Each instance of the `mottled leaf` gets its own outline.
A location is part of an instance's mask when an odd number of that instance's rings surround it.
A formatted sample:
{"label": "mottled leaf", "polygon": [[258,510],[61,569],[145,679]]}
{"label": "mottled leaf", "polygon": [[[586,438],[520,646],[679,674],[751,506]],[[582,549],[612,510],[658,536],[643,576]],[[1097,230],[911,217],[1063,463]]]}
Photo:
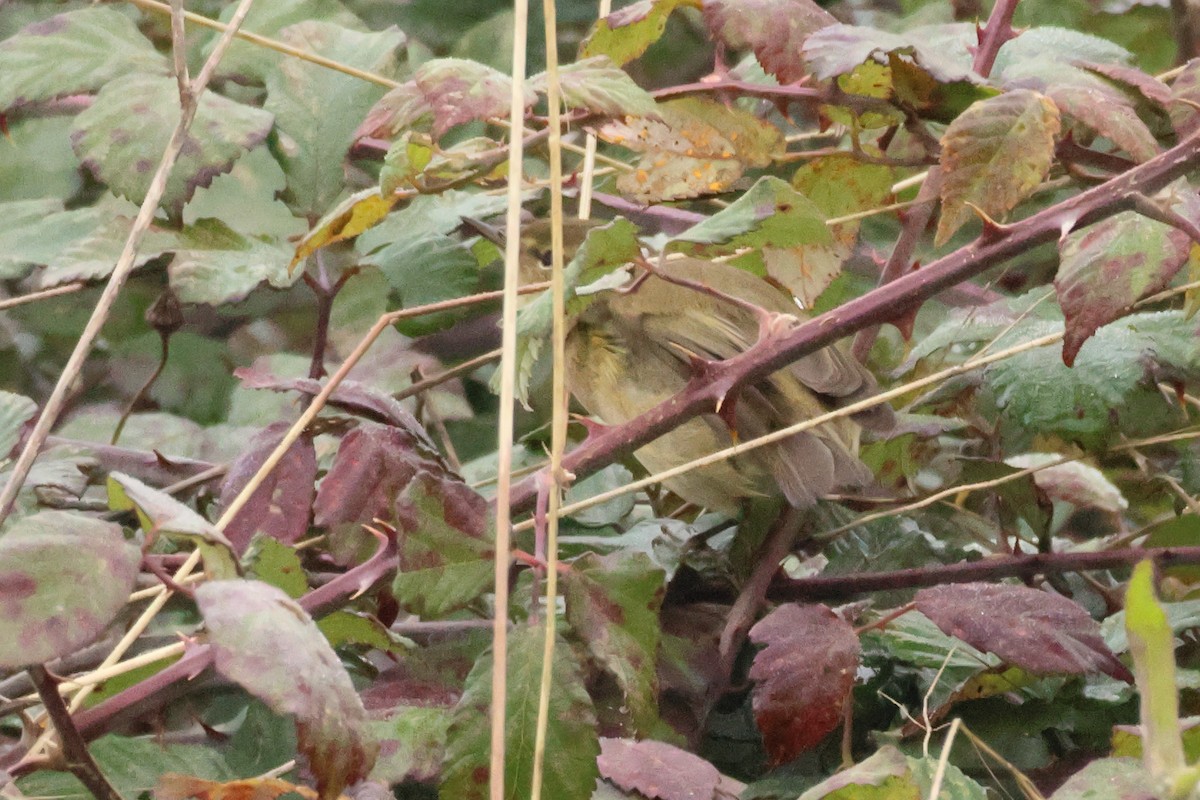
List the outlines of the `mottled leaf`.
{"label": "mottled leaf", "polygon": [[563,579],[563,595],[566,602],[566,617],[575,635],[583,640],[593,661],[613,676],[623,693],[636,729],[646,734],[657,718],[657,694],[656,659],[660,636],[659,610],[665,593],[664,574],[644,553],[617,552],[606,556],[586,555],[576,560]]}
{"label": "mottled leaf", "polygon": [[336,456],[320,486],[315,503],[315,525],[325,527],[345,522],[368,522],[377,517],[389,518],[391,502],[419,470],[441,470],[438,464],[423,457],[417,449],[419,444],[411,434],[399,428],[369,423],[363,424],[343,437]]}
{"label": "mottled leaf", "polygon": [[[179,120],[178,88],[174,78],[139,74],[126,76],[106,84],[96,97],[94,104],[75,118],[71,142],[84,165],[116,193],[138,204],[144,199],[160,158]],[[271,128],[272,116],[262,110],[244,105],[210,91],[200,95],[198,110],[167,183],[161,204],[172,218],[179,218],[185,205],[198,188],[208,186],[215,176],[229,171],[237,157],[262,142]]]}
{"label": "mottled leaf", "polygon": [[621,192],[645,203],[724,192],[750,167],[766,167],[783,149],[783,138],[778,128],[742,110],[701,98],[685,98],[660,103],[654,116],[629,118],[623,122],[611,122],[599,128],[598,135],[605,140],[642,154],[634,171],[619,176],[617,185]]}
{"label": "mottled leaf", "polygon": [[[432,135],[437,139],[449,129],[465,122],[495,118],[508,118],[512,82],[508,75],[479,63],[462,59],[435,59],[422,65],[416,71],[413,79],[433,117]],[[526,89],[525,107],[532,106],[534,98]]]}
{"label": "mottled leaf", "polygon": [[486,499],[460,481],[420,471],[403,489],[395,499],[399,552],[399,571],[393,583],[393,592],[401,606],[423,618],[439,618],[470,603],[490,588],[494,575],[493,533],[489,528]]}
{"label": "mottled leaf", "polygon": [[108,478],[109,507],[117,511],[135,510],[143,531],[149,536],[160,535],[193,543],[202,554],[206,571],[213,577],[228,578],[238,575],[238,568],[232,544],[215,526],[199,514],[164,492],[150,487],[135,478],[115,471]]}
{"label": "mottled leaf", "polygon": [[649,739],[638,741],[632,739],[602,738],[600,742],[600,754],[597,760],[600,775],[624,791],[637,793],[651,800],[692,800],[699,797],[705,800],[735,796],[741,791],[738,783],[724,776],[709,762],[700,757],[668,743]]}
{"label": "mottled leaf", "polygon": [[642,55],[650,45],[657,41],[663,33],[670,14],[680,6],[701,7],[700,0],[640,0],[599,19],[580,46],[579,59],[585,59],[599,55],[608,56],[615,65],[621,66]]}
{"label": "mottled leaf", "polygon": [[1073,65],[1099,75],[1124,88],[1132,90],[1155,106],[1165,108],[1171,103],[1172,91],[1163,81],[1136,68],[1118,64],[1097,63],[1086,61],[1075,61]]}
{"label": "mottled leaf", "polygon": [[[596,56],[562,66],[559,71],[560,96],[567,109],[581,109],[591,113],[619,117],[624,115],[635,116],[653,116],[656,112],[656,102],[650,94],[636,84],[626,72],[616,66],[605,56]],[[530,85],[538,92],[545,93],[547,76],[543,73],[530,78]]]}
{"label": "mottled leaf", "polygon": [[207,581],[196,589],[196,600],[208,629],[217,671],[266,703],[278,713],[292,715],[296,722],[299,746],[317,780],[320,796],[324,800],[337,797],[344,787],[366,777],[374,762],[378,747],[367,728],[366,713],[345,669],[308,614],[277,588],[254,580]]}
{"label": "mottled leaf", "polygon": [[[287,449],[282,458],[233,519],[226,524],[224,531],[237,553],[243,553],[255,534],[262,534],[287,544],[296,543],[307,533],[315,489],[317,470],[316,456],[311,437],[302,436]],[[289,422],[281,421],[272,424],[255,435],[246,448],[231,464],[221,487],[220,503],[226,509],[241,492],[282,439],[291,426]]]}
{"label": "mottled leaf", "polygon": [[248,797],[257,800],[275,800],[286,797],[290,800],[297,796],[305,800],[317,800],[318,795],[312,789],[275,778],[256,778],[224,782],[207,780],[177,773],[165,773],[160,778],[154,792],[154,800],[243,800]]}
{"label": "mottled leaf", "polygon": [[[599,753],[592,702],[585,689],[582,670],[569,645],[559,639],[554,650],[551,673],[552,686],[542,792],[546,798],[589,798],[597,778],[596,758]],[[530,796],[531,770],[543,658],[544,633],[541,626],[520,625],[509,634],[505,736],[506,752],[504,784],[506,800],[523,800]],[[488,797],[490,780],[488,712],[491,700],[492,659],[490,652],[479,658],[467,678],[465,691],[453,714],[439,793],[440,800],[483,800]]]}
{"label": "mottled leaf", "polygon": [[[1068,366],[1073,364],[1081,346],[1097,329],[1127,313],[1136,301],[1163,289],[1186,262],[1193,243],[1185,231],[1130,211],[1120,213],[1070,234],[1060,243],[1060,264],[1055,287],[1067,324],[1062,357]],[[1196,225],[1200,220],[1200,196],[1187,188],[1170,203],[1171,210]]]}
{"label": "mottled leaf", "polygon": [[98,637],[123,608],[138,572],[141,556],[138,546],[125,541],[118,525],[90,517],[58,511],[46,511],[17,520],[0,539],[0,604],[5,610],[0,616],[0,640],[9,644],[0,650],[0,667],[15,668],[44,662],[69,654]]}
{"label": "mottled leaf", "polygon": [[1016,90],[974,104],[950,124],[942,138],[941,165],[944,177],[941,193],[942,207],[935,244],[942,245],[975,213],[971,205],[993,218],[1000,218],[1031,194],[1048,172],[1054,155],[1055,139],[1060,127],[1058,110],[1048,98],[1033,91]]}
{"label": "mottled leaf", "polygon": [[25,424],[35,416],[38,409],[36,404],[27,397],[9,392],[0,390],[0,463],[6,460],[18,442]]}
{"label": "mottled leaf", "polygon": [[781,764],[816,746],[841,723],[845,704],[853,687],[860,656],[858,637],[851,626],[825,606],[789,604],[779,607],[758,622],[750,631],[751,642],[767,646],[756,655],[748,677],[754,682],[753,707],[757,724],[772,762]]}
{"label": "mottled leaf", "polygon": [[936,623],[942,630],[1033,674],[1082,674],[1100,672],[1121,680],[1131,680],[1133,676],[1104,643],[1099,626],[1080,606],[1063,596],[1022,586],[969,583],[923,589],[915,595],[916,608]]}
{"label": "mottled leaf", "polygon": [[409,706],[395,709],[384,720],[372,721],[369,725],[381,744],[379,754],[369,779],[391,785],[409,781],[434,782],[439,776],[451,717],[447,708]]}
{"label": "mottled leaf", "polygon": [[129,17],[112,8],[104,6],[90,6],[57,15],[30,25],[0,44],[0,74],[5,78],[0,84],[0,111],[19,104],[36,102],[60,96],[97,90],[112,81],[131,73],[164,74],[168,71],[167,61],[141,33]]}
{"label": "mottled leaf", "polygon": [[[359,121],[385,90],[377,85],[297,58],[284,58],[266,76],[267,96],[263,107],[275,115],[276,127],[272,146],[284,170],[288,184],[280,197],[298,215],[316,220],[327,212],[345,189],[344,161]],[[405,39],[396,29],[364,34],[325,22],[306,21],[284,28],[278,36],[283,42],[338,62],[389,77],[396,68],[396,51]]]}
{"label": "mottled leaf", "polygon": [[752,51],[764,69],[783,83],[792,83],[806,76],[806,67],[801,51],[808,36],[818,30],[837,23],[837,18],[811,0],[710,0],[703,4],[705,22],[714,37],[731,49]]}

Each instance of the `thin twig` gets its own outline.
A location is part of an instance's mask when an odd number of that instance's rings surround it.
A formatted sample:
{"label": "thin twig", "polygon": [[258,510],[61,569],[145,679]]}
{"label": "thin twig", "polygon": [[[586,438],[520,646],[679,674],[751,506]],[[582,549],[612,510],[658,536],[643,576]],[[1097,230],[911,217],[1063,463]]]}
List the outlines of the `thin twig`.
{"label": "thin twig", "polygon": [[28,673],[57,732],[69,771],[99,800],[122,800],[120,793],[113,787],[90,754],[84,741],[58,691],[57,682],[41,664],[28,667]]}
{"label": "thin twig", "polygon": [[85,284],[81,282],[74,282],[59,286],[41,290],[10,298],[0,299],[0,310],[4,310],[32,302],[76,292],[84,288]]}

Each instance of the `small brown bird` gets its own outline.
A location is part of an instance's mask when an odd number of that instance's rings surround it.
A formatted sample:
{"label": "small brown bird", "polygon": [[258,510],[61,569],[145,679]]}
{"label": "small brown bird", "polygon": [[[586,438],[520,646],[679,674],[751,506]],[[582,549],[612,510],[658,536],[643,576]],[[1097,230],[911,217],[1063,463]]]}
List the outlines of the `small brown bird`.
{"label": "small brown bird", "polygon": [[[695,258],[667,260],[658,272],[666,278],[684,279],[711,287],[718,295],[697,291],[652,274],[624,289],[603,291],[569,325],[567,352],[567,387],[587,411],[609,425],[623,424],[681,391],[693,376],[692,355],[709,360],[725,360],[753,346],[759,335],[759,318],[749,309],[720,295],[734,297],[775,313],[805,316],[792,300],[766,281],[728,264]],[[862,424],[882,430],[891,426],[891,409],[881,406],[853,417],[839,419],[731,459],[665,481],[666,487],[686,501],[708,509],[736,513],[746,498],[783,495],[791,505],[804,509],[835,490],[862,487],[874,479],[857,455]],[[692,419],[637,450],[634,457],[652,474],[704,456],[740,441],[746,441],[871,395],[878,389],[873,375],[836,345],[808,355],[763,381],[739,391],[731,424],[714,413]],[[525,248],[529,255],[524,271],[545,280],[544,245]],[[572,221],[565,234],[568,256],[585,236],[588,224]],[[522,233],[526,242],[548,242],[548,223],[536,222]]]}

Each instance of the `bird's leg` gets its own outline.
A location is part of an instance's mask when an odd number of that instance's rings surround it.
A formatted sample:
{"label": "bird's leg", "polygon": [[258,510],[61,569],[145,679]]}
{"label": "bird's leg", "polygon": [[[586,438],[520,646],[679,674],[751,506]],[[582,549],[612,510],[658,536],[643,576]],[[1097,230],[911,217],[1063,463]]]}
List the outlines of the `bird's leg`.
{"label": "bird's leg", "polygon": [[730,685],[737,656],[765,600],[767,592],[781,562],[791,551],[801,530],[805,512],[788,505],[773,524],[756,553],[753,569],[730,610],[720,636],[718,649],[719,665],[713,698],[719,697],[727,691]]}

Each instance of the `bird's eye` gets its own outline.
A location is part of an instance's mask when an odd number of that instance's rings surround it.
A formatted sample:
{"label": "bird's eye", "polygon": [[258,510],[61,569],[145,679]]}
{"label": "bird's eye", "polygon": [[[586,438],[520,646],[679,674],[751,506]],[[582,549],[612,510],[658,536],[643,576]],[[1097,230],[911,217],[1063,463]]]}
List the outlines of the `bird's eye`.
{"label": "bird's eye", "polygon": [[552,252],[549,250],[540,250],[535,253],[537,258],[544,267],[550,267],[552,264]]}

